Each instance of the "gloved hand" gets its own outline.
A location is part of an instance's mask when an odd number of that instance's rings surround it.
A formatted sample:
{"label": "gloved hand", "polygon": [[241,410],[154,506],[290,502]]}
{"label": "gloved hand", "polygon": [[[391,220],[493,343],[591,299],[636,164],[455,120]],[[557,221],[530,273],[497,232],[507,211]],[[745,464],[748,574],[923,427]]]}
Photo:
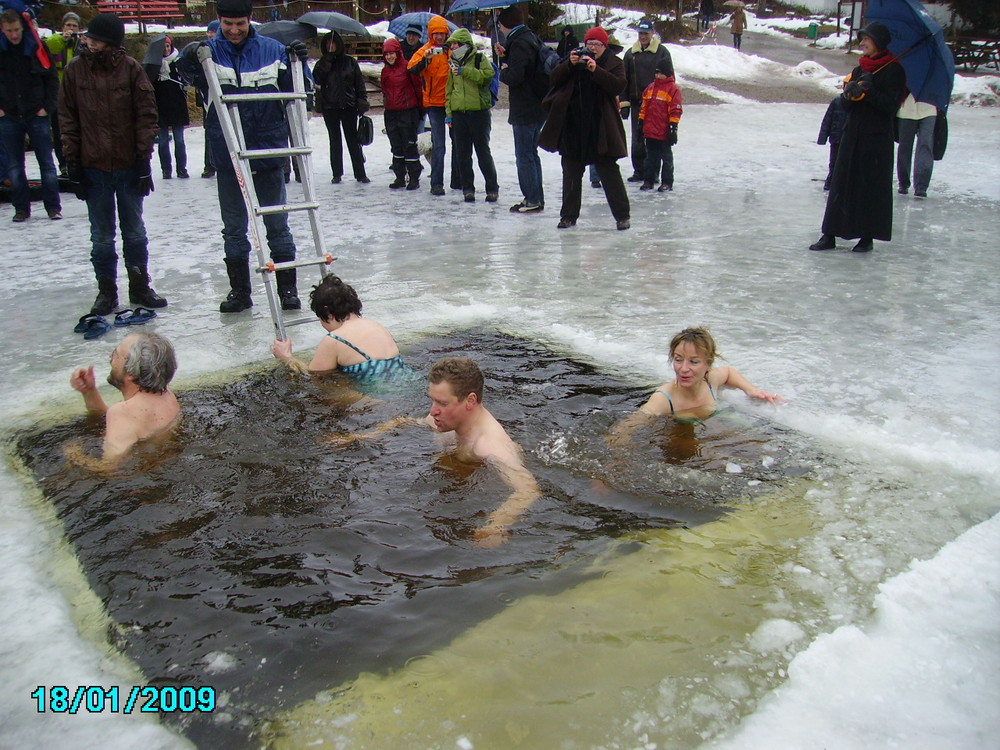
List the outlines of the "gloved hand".
{"label": "gloved hand", "polygon": [[155,190],[151,173],[151,158],[138,157],[135,163],[135,168],[137,176],[137,183],[139,192],[141,196],[145,197]]}
{"label": "gloved hand", "polygon": [[669,127],[668,138],[669,142],[671,146],[676,145],[678,141],[678,123],[671,123]]}
{"label": "gloved hand", "polygon": [[308,58],[308,46],[302,41],[295,41],[286,47],[286,51],[290,59],[296,57],[304,64]]}
{"label": "gloved hand", "polygon": [[363,115],[369,110],[370,106],[369,102],[365,99],[357,100],[357,111],[359,115]]}
{"label": "gloved hand", "polygon": [[864,73],[859,80],[850,80],[845,86],[843,96],[852,101],[858,101],[862,99],[871,87],[873,78],[871,73]]}
{"label": "gloved hand", "polygon": [[77,163],[69,162],[67,165],[67,176],[72,191],[79,200],[86,200],[88,193],[88,184],[86,176],[81,165]]}

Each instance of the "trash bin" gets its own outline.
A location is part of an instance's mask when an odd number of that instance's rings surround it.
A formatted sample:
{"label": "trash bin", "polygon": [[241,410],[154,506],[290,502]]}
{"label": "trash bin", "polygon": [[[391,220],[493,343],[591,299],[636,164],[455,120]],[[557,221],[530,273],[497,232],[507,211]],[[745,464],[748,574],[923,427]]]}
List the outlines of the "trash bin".
{"label": "trash bin", "polygon": [[818,31],[819,27],[818,23],[813,22],[809,24],[808,31],[808,38],[811,40],[816,40],[818,36]]}

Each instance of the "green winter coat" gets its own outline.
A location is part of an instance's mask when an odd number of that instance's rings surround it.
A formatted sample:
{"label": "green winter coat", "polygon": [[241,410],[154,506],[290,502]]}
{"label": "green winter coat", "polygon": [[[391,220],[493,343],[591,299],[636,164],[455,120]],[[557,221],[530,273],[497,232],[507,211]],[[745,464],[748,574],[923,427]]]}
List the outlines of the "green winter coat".
{"label": "green winter coat", "polygon": [[[471,51],[460,64],[452,58],[449,62],[458,68],[457,74],[454,67],[449,73],[446,85],[446,116],[450,118],[455,111],[478,111],[491,108],[492,102],[489,86],[494,75],[494,69],[487,55],[481,51]],[[468,45],[475,50],[473,39],[468,29],[460,28],[448,38],[448,43],[455,42]]]}

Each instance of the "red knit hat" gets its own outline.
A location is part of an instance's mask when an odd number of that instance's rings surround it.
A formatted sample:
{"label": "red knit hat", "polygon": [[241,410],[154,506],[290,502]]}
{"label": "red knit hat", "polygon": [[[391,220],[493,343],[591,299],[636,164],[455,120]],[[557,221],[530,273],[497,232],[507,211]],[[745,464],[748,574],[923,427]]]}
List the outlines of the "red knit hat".
{"label": "red knit hat", "polygon": [[591,40],[597,40],[606,46],[608,45],[609,37],[606,31],[600,27],[593,27],[586,32],[584,39],[584,43]]}

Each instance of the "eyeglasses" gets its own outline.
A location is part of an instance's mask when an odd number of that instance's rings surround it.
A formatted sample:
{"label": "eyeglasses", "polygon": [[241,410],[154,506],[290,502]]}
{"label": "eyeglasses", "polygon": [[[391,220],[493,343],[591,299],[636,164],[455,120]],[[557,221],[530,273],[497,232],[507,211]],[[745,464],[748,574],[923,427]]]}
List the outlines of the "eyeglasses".
{"label": "eyeglasses", "polygon": [[585,43],[588,48],[593,47],[604,47],[605,45],[601,42],[597,40],[590,40]]}

